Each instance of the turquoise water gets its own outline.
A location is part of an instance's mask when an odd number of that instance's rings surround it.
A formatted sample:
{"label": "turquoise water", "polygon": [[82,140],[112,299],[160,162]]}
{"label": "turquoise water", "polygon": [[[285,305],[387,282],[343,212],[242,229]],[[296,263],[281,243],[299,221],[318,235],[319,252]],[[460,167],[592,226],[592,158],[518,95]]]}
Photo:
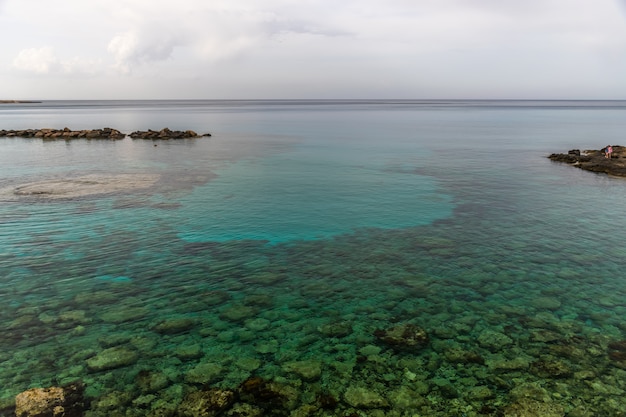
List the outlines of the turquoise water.
{"label": "turquoise water", "polygon": [[[275,102],[192,101],[188,102],[58,102],[0,107],[0,128],[115,128],[125,132],[166,127],[212,133],[213,137],[179,141],[52,141],[0,138],[0,288],[3,335],[0,352],[0,407],[10,411],[14,396],[27,389],[83,381],[91,415],[180,415],[191,393],[215,387],[240,393],[226,415],[333,415],[454,416],[509,415],[533,408],[538,415],[624,415],[625,364],[614,346],[624,338],[626,247],[623,237],[626,182],[550,162],[547,154],[619,144],[626,126],[625,102]],[[10,191],[24,183],[121,174],[159,176],[151,187],[55,200],[35,196],[17,197]],[[378,331],[408,324],[420,326],[431,339],[424,348],[399,349],[377,338]],[[262,378],[264,396],[244,391],[254,377]],[[113,348],[124,361],[107,357]]]}

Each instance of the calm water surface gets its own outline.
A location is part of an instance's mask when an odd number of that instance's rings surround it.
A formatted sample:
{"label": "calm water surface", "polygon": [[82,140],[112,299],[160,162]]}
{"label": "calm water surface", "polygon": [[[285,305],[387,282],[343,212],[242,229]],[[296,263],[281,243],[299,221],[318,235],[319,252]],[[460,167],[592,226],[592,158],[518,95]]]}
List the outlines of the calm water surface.
{"label": "calm water surface", "polygon": [[[124,132],[168,128],[212,133],[213,137],[177,141],[0,139],[0,290],[3,333],[0,352],[0,406],[9,411],[15,395],[29,388],[84,382],[91,415],[180,415],[192,392],[216,387],[240,393],[228,415],[351,415],[513,415],[520,410],[540,410],[540,415],[626,415],[626,380],[625,303],[626,245],[621,231],[626,229],[626,182],[553,163],[546,158],[549,153],[624,144],[626,102],[462,101],[194,101],[60,102],[0,106],[0,129],[113,127]],[[159,176],[153,186],[106,194],[55,200],[34,196],[16,197],[12,190],[28,183],[122,174]],[[374,335],[409,324],[425,329],[431,341],[423,348],[398,349]],[[273,400],[246,391],[251,379],[273,394]]]}

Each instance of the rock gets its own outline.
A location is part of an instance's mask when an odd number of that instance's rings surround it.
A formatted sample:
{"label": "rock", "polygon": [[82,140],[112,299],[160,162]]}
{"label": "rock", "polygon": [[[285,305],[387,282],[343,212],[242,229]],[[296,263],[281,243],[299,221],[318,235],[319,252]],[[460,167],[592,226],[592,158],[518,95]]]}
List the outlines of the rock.
{"label": "rock", "polygon": [[223,367],[219,364],[207,362],[204,362],[197,365],[186,373],[184,377],[185,381],[189,383],[202,384],[207,384],[212,382],[219,376],[222,371]]}
{"label": "rock", "polygon": [[238,391],[240,399],[244,402],[250,403],[269,411],[274,412],[270,415],[282,415],[275,412],[280,410],[293,410],[296,406],[299,396],[299,391],[291,386],[275,382],[267,381],[259,377],[251,377],[241,384]]}
{"label": "rock", "polygon": [[181,317],[177,318],[172,318],[166,319],[158,323],[152,327],[152,330],[158,333],[163,334],[175,334],[185,332],[191,329],[195,324],[194,320],[186,317]]}
{"label": "rock", "polygon": [[349,386],[344,394],[345,401],[352,407],[365,409],[374,408],[382,408],[390,406],[385,398],[376,392],[363,387],[359,387]]}
{"label": "rock", "polygon": [[502,358],[498,358],[492,359],[486,362],[487,365],[490,369],[498,371],[515,371],[528,369],[530,365],[530,361],[526,358],[522,357],[516,357],[516,358],[509,360]]}
{"label": "rock", "polygon": [[472,401],[484,401],[490,399],[495,398],[495,394],[489,387],[485,386],[476,386],[468,389],[465,394],[468,399]]}
{"label": "rock", "polygon": [[262,363],[260,359],[256,358],[248,357],[240,357],[235,360],[235,365],[239,368],[244,370],[250,372],[254,371],[260,367]]}
{"label": "rock", "polygon": [[321,375],[321,362],[317,361],[309,360],[302,361],[290,362],[286,364],[281,368],[287,372],[291,372],[295,373],[305,380],[309,381],[313,381],[319,379]]}
{"label": "rock", "polygon": [[572,166],[585,170],[598,173],[603,173],[615,176],[626,176],[626,148],[621,146],[613,146],[613,153],[611,159],[605,158],[604,154],[602,150],[587,150],[581,153],[578,149],[571,150],[566,154],[552,154],[547,157],[553,161],[566,163]]}
{"label": "rock", "polygon": [[547,402],[551,401],[551,396],[549,392],[538,383],[527,382],[519,384],[509,391],[510,397],[515,400],[530,399],[542,402]]}
{"label": "rock", "polygon": [[414,410],[426,404],[427,403],[426,399],[417,392],[406,386],[400,386],[398,389],[390,391],[388,394],[389,401],[392,403],[394,409]]}
{"label": "rock", "polygon": [[539,360],[534,362],[530,366],[530,372],[533,374],[542,378],[564,378],[568,377],[572,375],[572,370],[563,361],[553,360]]}
{"label": "rock", "polygon": [[250,319],[245,321],[245,327],[250,330],[255,332],[259,332],[267,329],[271,324],[272,323],[268,320],[263,318],[258,318],[254,319]]}
{"label": "rock", "polygon": [[150,393],[156,392],[165,388],[170,384],[168,377],[164,373],[160,372],[154,372],[145,370],[139,372],[136,378],[136,383],[140,391],[145,394]]}
{"label": "rock", "polygon": [[90,370],[95,372],[123,367],[134,364],[138,360],[139,356],[137,352],[133,350],[120,346],[109,348],[104,350],[95,356],[87,360],[87,365]]}
{"label": "rock", "polygon": [[226,320],[237,322],[243,321],[255,315],[257,311],[255,308],[243,305],[233,305],[224,309],[220,314],[220,318]]}
{"label": "rock", "polygon": [[618,367],[622,369],[626,369],[626,340],[620,340],[622,341],[617,341],[609,343],[608,348],[608,356],[611,361]]}
{"label": "rock", "polygon": [[234,403],[235,393],[229,390],[213,389],[206,391],[199,391],[188,394],[177,408],[177,415],[181,417],[210,417],[218,415]]}
{"label": "rock", "polygon": [[230,294],[225,291],[220,291],[214,290],[216,291],[209,291],[202,294],[202,302],[207,306],[215,306],[223,303],[231,298]]}
{"label": "rock", "polygon": [[62,129],[52,129],[48,128],[40,129],[10,130],[0,130],[0,137],[11,137],[36,138],[49,139],[72,139],[76,138],[99,139],[117,140],[125,138],[127,136],[118,130],[110,128],[74,131],[66,127]]}
{"label": "rock", "polygon": [[224,415],[228,417],[263,417],[265,414],[264,410],[249,404],[245,403],[241,404],[242,403],[235,403]]}
{"label": "rock", "polygon": [[[61,139],[67,140],[72,139],[100,139],[117,140],[124,139],[127,135],[115,129],[107,127],[100,129],[96,129],[75,131],[66,127],[62,129],[53,129],[49,128],[16,130],[0,130],[0,137],[11,137],[38,138],[50,140]],[[173,131],[168,128],[165,128],[159,131],[147,130],[149,131],[137,131],[128,135],[133,138],[146,139],[175,139],[194,138],[200,136],[192,130],[180,131]],[[201,136],[211,136],[211,133],[206,133]]]}
{"label": "rock", "polygon": [[79,417],[83,415],[84,403],[83,395],[84,387],[82,384],[78,383],[63,387],[35,388],[25,391],[17,395],[15,399],[15,413],[17,417]]}
{"label": "rock", "polygon": [[197,359],[201,358],[204,354],[200,345],[201,344],[192,344],[188,345],[186,344],[177,346],[174,350],[174,355],[183,361]]}
{"label": "rock", "polygon": [[505,407],[500,415],[503,417],[535,417],[539,416],[544,417],[563,417],[565,414],[563,407],[557,404],[541,402],[529,399],[520,399],[519,401]]}
{"label": "rock", "polygon": [[347,321],[340,321],[336,322],[330,323],[318,326],[317,330],[324,335],[328,337],[340,338],[345,337],[351,334],[353,330],[351,323]]}
{"label": "rock", "polygon": [[513,344],[513,340],[504,334],[496,331],[490,330],[485,330],[478,336],[477,341],[481,347],[487,348],[492,352],[499,351],[504,349],[508,346]]}
{"label": "rock", "polygon": [[542,310],[556,310],[561,307],[561,303],[558,299],[551,297],[539,297],[532,300],[530,304],[535,308]]}
{"label": "rock", "polygon": [[[145,131],[138,131],[132,132],[129,136],[134,139],[162,140],[175,139],[183,139],[194,138],[200,136],[192,130],[180,131],[173,131],[166,127],[158,131],[151,130]],[[201,136],[212,136],[207,133]]]}
{"label": "rock", "polygon": [[469,351],[464,350],[459,348],[452,348],[444,351],[444,355],[446,359],[450,362],[455,363],[467,364],[471,363],[478,364],[485,364],[485,361],[483,357],[477,353]]}
{"label": "rock", "polygon": [[404,323],[385,330],[377,330],[373,333],[379,340],[395,349],[401,349],[414,350],[421,349],[428,345],[429,341],[429,337],[425,330],[418,326],[410,323]]}

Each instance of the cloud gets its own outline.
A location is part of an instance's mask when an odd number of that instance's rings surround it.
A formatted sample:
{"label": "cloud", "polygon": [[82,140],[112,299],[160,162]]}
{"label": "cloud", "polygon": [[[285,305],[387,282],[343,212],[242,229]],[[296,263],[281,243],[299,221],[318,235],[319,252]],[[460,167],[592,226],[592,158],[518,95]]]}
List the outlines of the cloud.
{"label": "cloud", "polygon": [[49,47],[43,47],[41,48],[31,48],[20,51],[13,61],[13,66],[18,69],[27,72],[39,74],[49,74],[57,64],[57,59],[55,56],[53,48]]}
{"label": "cloud", "polygon": [[14,59],[12,63],[14,68],[20,71],[33,74],[46,75],[50,74],[76,76],[92,75],[96,74],[101,66],[101,60],[89,60],[77,57],[64,60],[59,59],[56,55],[53,47],[46,46],[39,48],[30,48],[21,50]]}
{"label": "cloud", "polygon": [[178,35],[163,33],[143,31],[138,31],[134,30],[117,35],[109,42],[107,50],[114,56],[114,68],[123,73],[130,73],[133,67],[139,64],[155,62],[166,60],[171,57],[175,47],[183,43]]}
{"label": "cloud", "polygon": [[467,94],[480,95],[484,85],[499,85],[503,95],[518,95],[522,83],[546,94],[556,84],[583,86],[589,91],[596,85],[614,84],[615,95],[623,94],[624,51],[626,47],[625,0],[534,0],[439,0],[435,2],[408,0],[301,0],[297,2],[284,0],[143,0],[65,0],[61,3],[42,0],[0,0],[0,15],[7,33],[17,32],[27,25],[30,29],[18,37],[0,38],[0,48],[12,59],[13,76],[28,85],[34,78],[79,76],[92,78],[91,85],[110,95],[115,88],[153,94],[169,87],[173,95],[199,96],[218,92],[221,96],[302,95],[372,95],[397,94],[424,96]]}
{"label": "cloud", "polygon": [[276,38],[286,34],[297,35],[313,35],[323,37],[344,36],[350,34],[338,26],[328,25],[321,19],[302,16],[300,12],[293,14],[291,9],[279,7],[258,8],[258,2],[214,2],[209,5],[199,5],[193,8],[182,7],[165,11],[163,4],[150,3],[149,10],[143,2],[135,1],[130,8],[119,10],[115,13],[128,26],[132,26],[133,30],[117,34],[109,41],[107,50],[114,60],[113,68],[122,73],[127,74],[144,65],[166,61],[172,58],[178,51],[185,50],[196,58],[204,61],[213,62],[230,59],[252,50],[257,46],[266,42],[274,42]]}

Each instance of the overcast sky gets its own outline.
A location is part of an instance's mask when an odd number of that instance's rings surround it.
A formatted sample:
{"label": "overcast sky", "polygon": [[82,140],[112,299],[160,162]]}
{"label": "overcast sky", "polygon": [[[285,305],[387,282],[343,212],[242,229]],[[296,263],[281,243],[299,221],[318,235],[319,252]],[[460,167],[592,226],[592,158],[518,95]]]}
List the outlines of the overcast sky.
{"label": "overcast sky", "polygon": [[569,98],[626,99],[626,0],[0,0],[0,99],[29,99],[306,98]]}

